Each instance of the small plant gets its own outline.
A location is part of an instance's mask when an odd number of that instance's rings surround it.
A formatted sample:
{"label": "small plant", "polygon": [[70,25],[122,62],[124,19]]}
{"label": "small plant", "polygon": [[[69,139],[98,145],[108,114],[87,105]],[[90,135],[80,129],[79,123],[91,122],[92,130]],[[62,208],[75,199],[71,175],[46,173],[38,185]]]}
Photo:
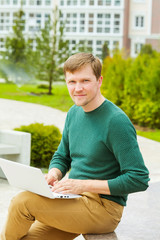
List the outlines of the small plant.
{"label": "small plant", "polygon": [[35,123],[27,126],[21,126],[20,128],[16,128],[15,130],[20,131],[27,132],[31,133],[31,166],[43,168],[48,168],[50,161],[52,157],[55,152],[56,151],[61,139],[61,133],[59,129],[53,125],[44,126],[46,125],[39,123]]}

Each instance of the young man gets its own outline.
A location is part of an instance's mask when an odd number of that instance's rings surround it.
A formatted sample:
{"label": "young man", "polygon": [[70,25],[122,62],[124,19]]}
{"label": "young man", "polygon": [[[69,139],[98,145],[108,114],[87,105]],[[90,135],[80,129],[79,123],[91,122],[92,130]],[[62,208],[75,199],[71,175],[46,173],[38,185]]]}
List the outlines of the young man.
{"label": "young man", "polygon": [[[30,240],[34,239],[49,240],[53,239],[58,240],[70,240],[82,233],[105,233],[114,231],[121,219],[123,209],[126,204],[128,194],[134,192],[147,190],[148,185],[148,171],[144,164],[137,142],[135,129],[128,118],[123,111],[102,96],[100,89],[102,83],[101,66],[99,59],[88,53],[80,53],[72,56],[65,62],[64,67],[65,78],[70,95],[75,104],[68,112],[61,142],[50,163],[49,172],[46,176],[47,183],[53,185],[52,191],[56,192],[81,194],[82,197],[68,200],[64,199],[50,199],[28,192],[21,193],[14,198],[11,203],[6,224],[1,235],[1,240]],[[69,179],[59,181],[69,171]]]}

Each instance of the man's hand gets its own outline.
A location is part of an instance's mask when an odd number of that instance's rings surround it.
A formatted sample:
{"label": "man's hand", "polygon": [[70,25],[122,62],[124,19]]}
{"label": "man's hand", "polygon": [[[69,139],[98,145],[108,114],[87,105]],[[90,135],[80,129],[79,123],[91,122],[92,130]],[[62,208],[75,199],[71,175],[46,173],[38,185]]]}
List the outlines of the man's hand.
{"label": "man's hand", "polygon": [[107,180],[88,180],[70,179],[66,179],[68,180],[63,180],[58,182],[58,181],[55,182],[52,189],[53,192],[60,192],[64,194],[72,193],[73,194],[80,194],[84,192],[89,192],[101,194],[105,194],[110,195],[110,192]]}
{"label": "man's hand", "polygon": [[65,179],[67,180],[57,181],[55,182],[52,189],[53,192],[59,192],[65,194],[71,193],[74,194],[80,194],[84,192],[84,180],[70,179]]}
{"label": "man's hand", "polygon": [[59,181],[62,177],[62,174],[60,170],[56,168],[52,168],[48,173],[48,174],[45,175],[45,178],[48,184],[54,186],[55,182]]}

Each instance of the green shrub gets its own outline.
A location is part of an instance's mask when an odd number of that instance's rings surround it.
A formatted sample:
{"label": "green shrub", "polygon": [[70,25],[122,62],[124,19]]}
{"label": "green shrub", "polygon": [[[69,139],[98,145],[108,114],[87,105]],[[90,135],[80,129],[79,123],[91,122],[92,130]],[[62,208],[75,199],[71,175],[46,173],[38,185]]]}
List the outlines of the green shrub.
{"label": "green shrub", "polygon": [[155,51],[151,51],[152,49],[147,45],[140,54],[134,59],[124,58],[122,52],[116,52],[112,57],[108,57],[104,60],[103,65],[103,72],[102,70],[103,77],[102,92],[104,96],[110,100],[123,109],[132,121],[137,124],[143,126],[147,126],[153,128],[160,128],[160,54]]}
{"label": "green shrub", "polygon": [[31,133],[31,165],[37,167],[44,168],[48,168],[50,161],[55,151],[56,151],[61,139],[61,135],[60,130],[56,127],[52,125],[46,126],[43,125],[45,124],[36,123],[25,126],[21,126],[20,128],[16,128],[15,130],[20,131],[27,132]]}
{"label": "green shrub", "polygon": [[108,56],[104,61],[103,64],[102,75],[103,75],[102,94],[107,98],[116,104],[116,105],[121,106],[124,96],[125,75],[129,68],[131,64],[131,59],[125,59],[124,53],[119,51],[116,51],[113,56],[113,57]]}
{"label": "green shrub", "polygon": [[48,89],[48,84],[41,84],[37,86],[37,88],[42,89]]}
{"label": "green shrub", "polygon": [[134,122],[139,125],[142,126],[144,126],[152,128],[160,128],[160,106],[158,100],[157,102],[153,102],[148,100],[149,101],[140,101],[139,104],[135,105],[135,109],[134,113],[132,117],[133,121]]}

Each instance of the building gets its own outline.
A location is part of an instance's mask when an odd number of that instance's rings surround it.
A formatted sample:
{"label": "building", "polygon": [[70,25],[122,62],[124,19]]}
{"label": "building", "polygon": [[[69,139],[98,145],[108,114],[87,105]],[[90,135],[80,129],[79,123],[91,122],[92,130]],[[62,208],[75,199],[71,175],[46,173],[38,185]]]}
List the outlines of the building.
{"label": "building", "polygon": [[135,57],[137,54],[141,49],[141,47],[145,44],[151,44],[154,49],[158,51],[160,51],[160,0],[131,0],[130,2],[129,15],[130,16],[129,20],[129,32],[130,46],[130,50],[131,56]]}
{"label": "building", "polygon": [[12,34],[12,27],[14,22],[15,14],[20,8],[22,3],[23,7],[25,24],[24,31],[25,36],[27,37],[29,36],[32,40],[32,36],[34,39],[34,34],[42,28],[44,27],[45,22],[48,18],[52,14],[55,2],[51,0],[4,0],[0,0],[0,51],[5,51],[5,40],[7,36]]}
{"label": "building", "polygon": [[72,50],[76,44],[81,44],[86,46],[92,49],[94,54],[101,57],[103,44],[106,42],[111,52],[116,47],[123,48],[126,42],[126,38],[125,31],[128,35],[128,28],[127,24],[123,25],[127,16],[128,8],[126,8],[126,3],[129,1],[123,0],[60,0],[58,3],[58,8],[62,11],[61,21],[66,23],[66,37],[70,42],[70,46]]}
{"label": "building", "polygon": [[[24,18],[26,23],[25,26],[24,33],[26,37],[34,38],[34,34],[44,27],[45,22],[52,13],[54,7],[57,5],[61,12],[60,24],[65,22],[65,38],[69,40],[71,50],[74,51],[75,46],[78,45],[86,46],[87,48],[91,48],[94,54],[101,57],[103,44],[107,43],[111,53],[116,48],[125,48],[132,57],[136,56],[140,50],[143,44],[151,44],[155,50],[160,51],[160,0],[5,0],[0,0],[0,51],[5,51],[5,38],[12,33],[12,27],[15,15],[21,5],[21,1],[23,5],[23,10],[25,14]],[[33,40],[33,49],[35,46]]]}

